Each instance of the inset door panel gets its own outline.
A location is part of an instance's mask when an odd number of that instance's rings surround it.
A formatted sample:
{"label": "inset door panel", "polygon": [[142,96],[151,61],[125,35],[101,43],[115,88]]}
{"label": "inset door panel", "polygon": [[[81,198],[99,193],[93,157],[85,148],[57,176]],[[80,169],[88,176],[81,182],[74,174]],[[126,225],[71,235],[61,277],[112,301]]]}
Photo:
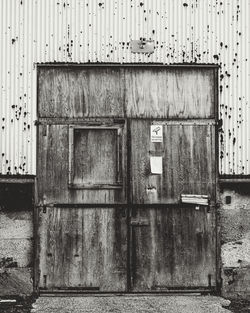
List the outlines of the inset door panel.
{"label": "inset door panel", "polygon": [[40,257],[39,262],[40,280],[39,284],[41,290],[57,290],[108,291],[125,291],[127,280],[127,236],[126,209],[116,208],[72,208],[48,207],[39,211],[39,235]]}
{"label": "inset door panel", "polygon": [[[174,122],[164,120],[157,122],[150,120],[131,120],[131,132],[132,136],[131,143],[131,149],[132,153],[131,157],[132,189],[131,202],[136,203],[179,203],[181,194],[208,195],[212,202],[215,198],[215,182],[216,178],[215,165],[215,128],[214,123],[210,123],[206,121],[198,122],[200,121],[192,122],[188,121]],[[151,133],[151,125],[160,125],[163,131],[162,142],[152,142]],[[162,172],[155,174],[152,169],[152,164],[151,160],[157,156],[162,164]]]}
{"label": "inset door panel", "polygon": [[216,241],[215,218],[215,214],[214,210],[204,206],[185,205],[177,207],[148,208],[138,209],[134,210],[133,216],[131,222],[131,267],[132,291],[149,291],[164,290],[177,288],[211,288],[216,286],[216,278],[215,247]]}
{"label": "inset door panel", "polygon": [[70,146],[69,148],[70,152],[69,169],[70,167],[70,187],[78,189],[111,189],[122,188],[122,137],[121,139],[122,129],[120,126],[111,126],[107,127],[103,126],[77,126],[71,125],[69,130]]}

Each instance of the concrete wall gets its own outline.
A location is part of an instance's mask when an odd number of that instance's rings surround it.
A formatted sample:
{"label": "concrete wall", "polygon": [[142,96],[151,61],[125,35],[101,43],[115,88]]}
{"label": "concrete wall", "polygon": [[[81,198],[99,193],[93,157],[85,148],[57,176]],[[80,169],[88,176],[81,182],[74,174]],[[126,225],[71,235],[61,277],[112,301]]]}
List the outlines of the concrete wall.
{"label": "concrete wall", "polygon": [[222,295],[229,297],[250,297],[250,184],[227,184],[221,186],[221,204],[219,225],[221,229],[221,249],[222,271]]}
{"label": "concrete wall", "polygon": [[1,184],[0,187],[0,296],[20,295],[18,296],[30,295],[33,291],[33,237],[33,219],[32,196],[32,185],[10,184]]}

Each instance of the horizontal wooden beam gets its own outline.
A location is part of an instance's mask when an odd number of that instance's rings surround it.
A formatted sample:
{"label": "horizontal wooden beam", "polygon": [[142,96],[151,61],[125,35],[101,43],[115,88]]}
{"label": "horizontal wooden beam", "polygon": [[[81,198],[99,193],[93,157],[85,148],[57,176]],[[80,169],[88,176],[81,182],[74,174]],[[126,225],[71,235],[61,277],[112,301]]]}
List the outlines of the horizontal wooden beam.
{"label": "horizontal wooden beam", "polygon": [[[132,208],[142,209],[159,208],[194,208],[198,205],[187,203],[171,203],[161,204],[163,203],[155,204],[138,204],[116,203],[65,203],[46,203],[48,204],[41,205],[37,205],[37,207],[46,208],[67,208],[65,209],[72,208],[94,208],[92,209],[100,208],[104,208],[119,209],[131,207]],[[203,204],[199,206],[203,207]]]}
{"label": "horizontal wooden beam", "polygon": [[177,63],[173,64],[155,63],[58,63],[54,62],[56,63],[36,63],[37,67],[70,67],[88,67],[86,68],[93,67],[140,67],[149,68],[158,67],[171,68],[175,67],[182,68],[218,68],[221,67],[217,64],[213,64],[213,63],[209,64],[205,63],[204,64],[198,63],[200,64],[190,63]]}

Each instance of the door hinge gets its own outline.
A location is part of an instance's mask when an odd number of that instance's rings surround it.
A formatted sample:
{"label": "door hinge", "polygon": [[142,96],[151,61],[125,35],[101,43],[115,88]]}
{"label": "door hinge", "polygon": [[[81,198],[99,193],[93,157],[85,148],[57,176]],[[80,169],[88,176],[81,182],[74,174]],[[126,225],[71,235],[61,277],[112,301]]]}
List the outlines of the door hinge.
{"label": "door hinge", "polygon": [[43,136],[47,136],[47,125],[42,125],[42,134]]}

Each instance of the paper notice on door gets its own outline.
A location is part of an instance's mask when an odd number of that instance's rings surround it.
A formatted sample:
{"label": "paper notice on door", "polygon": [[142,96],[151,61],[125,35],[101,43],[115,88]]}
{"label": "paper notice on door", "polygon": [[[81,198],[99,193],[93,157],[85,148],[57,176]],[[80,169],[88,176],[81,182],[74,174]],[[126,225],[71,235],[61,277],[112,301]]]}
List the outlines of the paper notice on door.
{"label": "paper notice on door", "polygon": [[163,142],[163,125],[151,125],[151,142]]}
{"label": "paper notice on door", "polygon": [[163,171],[162,166],[162,157],[160,156],[156,156],[158,157],[152,156],[154,157],[150,157],[150,163],[151,173],[154,174],[162,174]]}

